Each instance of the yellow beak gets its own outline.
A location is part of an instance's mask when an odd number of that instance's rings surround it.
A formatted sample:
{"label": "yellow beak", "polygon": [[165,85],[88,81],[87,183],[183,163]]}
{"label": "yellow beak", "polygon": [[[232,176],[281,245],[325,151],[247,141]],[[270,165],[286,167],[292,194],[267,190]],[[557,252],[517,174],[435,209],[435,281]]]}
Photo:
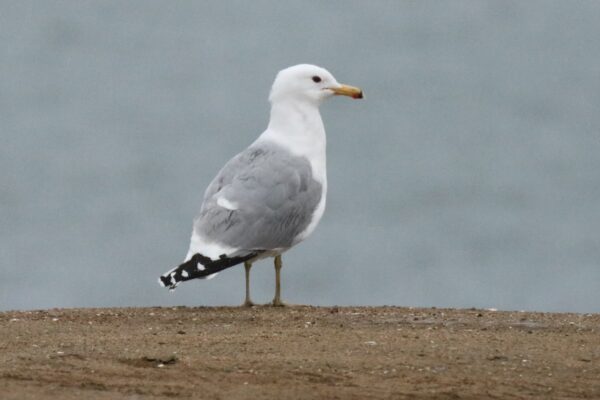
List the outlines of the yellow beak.
{"label": "yellow beak", "polygon": [[341,86],[337,87],[333,87],[329,88],[330,90],[334,92],[335,95],[342,95],[351,97],[355,99],[362,99],[363,97],[363,93],[361,89],[360,88],[342,84]]}

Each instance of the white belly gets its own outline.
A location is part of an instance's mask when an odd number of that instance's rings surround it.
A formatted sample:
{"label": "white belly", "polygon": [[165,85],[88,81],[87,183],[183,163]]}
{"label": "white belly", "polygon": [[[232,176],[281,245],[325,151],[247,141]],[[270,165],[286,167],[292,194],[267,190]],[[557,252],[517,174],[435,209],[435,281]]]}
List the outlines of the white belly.
{"label": "white belly", "polygon": [[314,213],[311,221],[305,230],[298,235],[294,240],[292,245],[296,245],[308,237],[315,229],[322,217],[324,213],[326,204],[327,184],[325,179],[322,195],[319,203]]}

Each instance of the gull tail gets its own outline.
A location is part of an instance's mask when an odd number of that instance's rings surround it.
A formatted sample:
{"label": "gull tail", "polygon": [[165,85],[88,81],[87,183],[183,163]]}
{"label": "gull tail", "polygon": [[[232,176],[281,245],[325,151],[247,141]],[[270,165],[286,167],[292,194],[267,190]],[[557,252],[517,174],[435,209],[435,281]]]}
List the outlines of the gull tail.
{"label": "gull tail", "polygon": [[159,277],[159,284],[164,287],[174,290],[179,283],[189,280],[198,278],[203,279],[210,279],[220,271],[244,262],[249,260],[259,255],[263,251],[257,251],[240,256],[228,257],[224,254],[219,257],[219,259],[214,260],[199,253],[197,253],[188,260],[177,267],[165,273]]}

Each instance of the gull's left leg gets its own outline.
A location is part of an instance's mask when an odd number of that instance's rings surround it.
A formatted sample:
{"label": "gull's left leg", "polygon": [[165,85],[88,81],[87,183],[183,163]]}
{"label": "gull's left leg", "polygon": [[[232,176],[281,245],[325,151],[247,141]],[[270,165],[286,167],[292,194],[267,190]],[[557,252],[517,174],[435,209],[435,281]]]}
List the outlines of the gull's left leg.
{"label": "gull's left leg", "polygon": [[274,264],[276,276],[276,285],[275,296],[272,302],[273,307],[274,306],[285,306],[285,305],[281,300],[281,292],[280,273],[282,266],[282,260],[281,255],[277,255],[274,259]]}
{"label": "gull's left leg", "polygon": [[250,277],[250,270],[253,264],[247,261],[245,262],[244,263],[245,270],[245,274],[246,292],[245,301],[242,306],[249,307],[250,307],[254,305],[254,304],[250,299],[250,283],[249,285]]}

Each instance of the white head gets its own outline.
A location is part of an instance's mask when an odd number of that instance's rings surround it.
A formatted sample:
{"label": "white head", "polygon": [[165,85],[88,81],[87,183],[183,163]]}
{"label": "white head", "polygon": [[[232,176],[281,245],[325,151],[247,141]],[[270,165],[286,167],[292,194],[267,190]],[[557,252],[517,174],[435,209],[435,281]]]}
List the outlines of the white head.
{"label": "white head", "polygon": [[278,73],[274,82],[270,93],[269,100],[272,103],[283,101],[306,101],[318,105],[325,99],[334,95],[344,95],[356,98],[363,98],[362,91],[358,88],[338,83],[332,74],[323,68],[314,65],[306,64],[300,64],[282,70]]}

